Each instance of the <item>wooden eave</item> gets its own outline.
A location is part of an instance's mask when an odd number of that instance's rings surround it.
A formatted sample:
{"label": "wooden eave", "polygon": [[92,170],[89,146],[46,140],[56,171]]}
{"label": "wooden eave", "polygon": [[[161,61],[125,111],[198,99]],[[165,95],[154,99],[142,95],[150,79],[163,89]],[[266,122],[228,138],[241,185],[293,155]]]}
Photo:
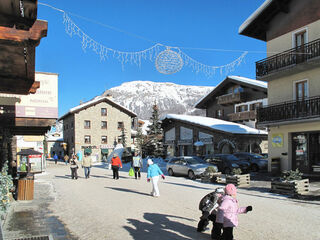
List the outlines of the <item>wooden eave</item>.
{"label": "wooden eave", "polygon": [[268,40],[267,39],[266,33],[269,27],[269,24],[272,19],[280,12],[287,13],[289,12],[289,5],[291,1],[292,0],[273,0],[268,7],[267,7],[244,29],[240,32],[240,34],[246,36],[264,41]]}
{"label": "wooden eave", "polygon": [[23,16],[20,7],[20,0],[1,0],[0,3],[0,26],[2,26],[12,28],[15,26],[15,28],[19,29],[28,30],[32,27],[35,22],[37,18],[37,0],[24,0],[22,1],[23,5]]}
{"label": "wooden eave", "polygon": [[35,93],[40,86],[39,82],[35,82],[35,48],[39,45],[41,38],[46,37],[47,35],[47,27],[48,25],[46,21],[37,20],[29,31],[21,30],[14,28],[0,27],[0,82],[1,80],[0,89],[0,93],[22,94],[26,95],[31,93]]}
{"label": "wooden eave", "polygon": [[221,95],[224,95],[219,93],[228,85],[231,84],[237,84],[241,86],[243,86],[261,91],[267,93],[267,89],[253,84],[247,83],[231,78],[228,77],[215,88],[200,102],[195,106],[195,108],[202,109],[206,109],[207,107],[207,103],[212,100],[212,99]]}

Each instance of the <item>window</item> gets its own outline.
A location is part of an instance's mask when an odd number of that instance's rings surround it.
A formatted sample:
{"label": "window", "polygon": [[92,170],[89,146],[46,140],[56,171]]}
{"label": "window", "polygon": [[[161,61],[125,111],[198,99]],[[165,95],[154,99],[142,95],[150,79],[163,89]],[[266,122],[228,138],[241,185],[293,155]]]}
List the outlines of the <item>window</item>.
{"label": "window", "polygon": [[101,108],[101,116],[107,116],[107,109],[105,108]]}
{"label": "window", "polygon": [[89,135],[85,135],[84,139],[84,143],[90,144],[91,142],[91,136]]}
{"label": "window", "polygon": [[107,129],[107,121],[101,121],[101,129]]}
{"label": "window", "polygon": [[250,110],[253,111],[260,107],[262,107],[262,103],[260,102],[258,103],[250,104]]}
{"label": "window", "polygon": [[85,120],[84,123],[84,128],[86,129],[90,129],[91,125],[91,122],[89,120]]}
{"label": "window", "polygon": [[72,130],[74,127],[74,123],[72,121],[71,126]]}
{"label": "window", "polygon": [[223,109],[218,109],[220,110],[216,110],[216,117],[219,118],[223,117],[224,113]]}
{"label": "window", "polygon": [[123,122],[118,122],[118,129],[123,129],[124,127],[124,126]]}
{"label": "window", "polygon": [[307,38],[306,40],[307,33],[306,35],[306,30],[302,30],[304,31],[301,31],[297,33],[295,33],[295,47],[297,47],[297,48],[305,44],[306,42],[307,44]]}
{"label": "window", "polygon": [[102,136],[101,139],[101,143],[103,144],[107,144],[107,136]]}
{"label": "window", "polygon": [[236,107],[236,112],[243,112],[248,111],[248,105],[241,105]]}
{"label": "window", "polygon": [[295,83],[295,92],[296,100],[303,100],[308,97],[308,84],[307,80],[303,80],[305,81],[300,81]]}

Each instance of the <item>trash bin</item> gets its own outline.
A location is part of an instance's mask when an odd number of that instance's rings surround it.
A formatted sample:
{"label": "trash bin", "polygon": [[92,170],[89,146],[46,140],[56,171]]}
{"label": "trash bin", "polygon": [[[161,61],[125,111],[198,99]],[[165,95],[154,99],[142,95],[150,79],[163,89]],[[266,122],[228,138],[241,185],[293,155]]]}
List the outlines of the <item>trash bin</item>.
{"label": "trash bin", "polygon": [[32,175],[26,175],[28,176],[19,179],[18,182],[18,193],[17,200],[33,200],[34,194],[34,176]]}
{"label": "trash bin", "polygon": [[272,158],[271,161],[271,172],[273,176],[279,175],[280,173],[280,158]]}

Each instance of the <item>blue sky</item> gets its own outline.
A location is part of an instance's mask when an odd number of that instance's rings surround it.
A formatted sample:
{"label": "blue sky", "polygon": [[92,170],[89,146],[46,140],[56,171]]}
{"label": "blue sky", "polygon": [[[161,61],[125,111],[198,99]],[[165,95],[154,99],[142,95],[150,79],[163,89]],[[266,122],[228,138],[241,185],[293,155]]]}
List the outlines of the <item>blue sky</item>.
{"label": "blue sky", "polygon": [[[238,35],[238,27],[265,1],[261,0],[131,0],[58,0],[54,1],[40,0],[39,3],[44,3],[66,11],[75,23],[87,34],[95,40],[103,45],[116,50],[135,52],[151,47],[155,42],[170,46],[190,48],[237,50],[249,51],[241,65],[229,74],[255,78],[255,62],[265,57],[266,46],[265,42]],[[192,69],[185,67],[179,72],[171,75],[165,75],[157,72],[154,63],[149,61],[143,61],[140,67],[126,63],[123,70],[121,65],[116,59],[110,58],[105,61],[101,61],[99,56],[89,49],[84,52],[81,47],[81,40],[76,37],[71,38],[65,31],[62,13],[46,6],[38,4],[38,19],[48,21],[48,36],[42,39],[36,50],[36,71],[59,73],[59,117],[72,107],[78,105],[80,101],[87,101],[108,89],[120,85],[125,82],[137,80],[146,80],[158,82],[172,82],[178,84],[204,86],[215,86],[225,78],[226,74],[217,73],[210,78],[201,73],[196,74]],[[242,53],[238,51],[217,51],[181,49],[193,59],[205,64],[219,66],[227,64],[239,57]],[[123,31],[117,31],[93,22],[99,22]],[[93,21],[84,20],[87,18]]]}

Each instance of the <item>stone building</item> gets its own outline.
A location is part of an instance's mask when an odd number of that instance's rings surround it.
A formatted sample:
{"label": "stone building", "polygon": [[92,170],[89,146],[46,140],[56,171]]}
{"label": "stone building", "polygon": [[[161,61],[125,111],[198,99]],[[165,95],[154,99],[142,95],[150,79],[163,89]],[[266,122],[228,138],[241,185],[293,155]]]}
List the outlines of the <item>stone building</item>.
{"label": "stone building", "polygon": [[101,97],[99,96],[90,101],[89,101],[71,109],[58,120],[63,120],[63,132],[64,140],[67,144],[67,152],[69,156],[80,151],[90,153],[94,161],[100,161],[105,154],[106,158],[119,142],[122,142],[122,137],[125,136],[125,142],[127,143],[127,147],[130,147],[131,141],[131,129],[136,128],[136,114],[114,102],[110,97]]}
{"label": "stone building", "polygon": [[258,125],[262,127],[267,127],[269,131],[268,139],[269,143],[269,171],[273,162],[280,160],[281,170],[289,170],[298,168],[302,172],[306,174],[320,174],[320,168],[320,59],[320,0],[285,0],[281,1],[273,0],[267,0],[240,26],[239,33],[266,42],[267,48],[267,58],[256,62],[256,78],[268,82],[268,105],[258,109],[257,115]]}

